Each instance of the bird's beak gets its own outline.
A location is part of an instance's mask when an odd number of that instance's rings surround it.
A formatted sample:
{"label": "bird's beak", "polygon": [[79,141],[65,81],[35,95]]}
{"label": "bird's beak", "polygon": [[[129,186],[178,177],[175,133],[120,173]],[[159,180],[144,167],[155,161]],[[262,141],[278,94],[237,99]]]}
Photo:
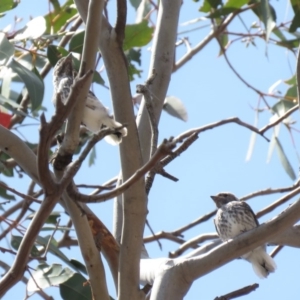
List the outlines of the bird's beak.
{"label": "bird's beak", "polygon": [[218,198],[217,196],[210,196],[214,202],[216,202]]}

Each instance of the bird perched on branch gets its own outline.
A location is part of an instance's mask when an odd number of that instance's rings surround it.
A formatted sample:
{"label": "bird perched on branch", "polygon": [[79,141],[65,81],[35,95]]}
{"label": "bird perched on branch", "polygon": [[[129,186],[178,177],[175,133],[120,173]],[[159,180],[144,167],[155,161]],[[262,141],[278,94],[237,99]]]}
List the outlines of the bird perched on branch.
{"label": "bird perched on branch", "polygon": [[[230,193],[219,193],[217,196],[211,196],[218,209],[214,221],[217,232],[222,241],[227,241],[237,236],[242,233],[257,227],[260,226],[257,219],[251,208],[246,202],[240,201],[237,197]],[[261,278],[266,278],[270,272],[275,272],[276,265],[274,261],[266,252],[266,246],[263,245],[243,255],[242,258],[243,258],[251,263],[256,274]]]}
{"label": "bird perched on branch", "polygon": [[[85,107],[83,113],[81,124],[85,126],[88,130],[94,133],[98,132],[102,127],[107,127],[113,129],[117,128],[122,127],[122,124],[114,120],[114,119],[109,113],[109,111],[91,91],[89,91],[86,101]],[[73,67],[72,57],[71,52],[69,55],[60,59],[55,66],[54,69],[53,79],[54,91],[53,103],[56,105],[56,94],[60,94],[63,103],[65,103],[69,95],[76,73]],[[114,133],[105,137],[105,140],[109,143],[113,145],[119,144],[122,140],[122,136],[123,137],[127,135],[127,128],[121,128]]]}

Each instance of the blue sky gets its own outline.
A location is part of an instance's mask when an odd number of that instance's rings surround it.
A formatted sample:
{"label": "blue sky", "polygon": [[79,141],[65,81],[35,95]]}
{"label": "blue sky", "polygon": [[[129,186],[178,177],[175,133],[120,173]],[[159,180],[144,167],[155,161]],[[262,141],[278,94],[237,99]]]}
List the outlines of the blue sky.
{"label": "blue sky", "polygon": [[[275,150],[270,163],[266,163],[269,144],[262,137],[257,137],[253,155],[249,162],[245,161],[251,133],[250,131],[235,124],[229,124],[200,134],[198,140],[181,156],[166,167],[166,171],[179,178],[177,184],[158,176],[149,196],[149,212],[148,219],[155,232],[174,230],[213,210],[215,207],[209,196],[224,191],[231,191],[239,197],[261,189],[290,186],[294,184],[284,171]],[[218,57],[219,47],[214,39],[210,44],[173,75],[168,94],[180,98],[184,103],[188,112],[188,119],[186,123],[174,118],[163,112],[159,127],[160,141],[171,136],[176,136],[189,129],[235,116],[253,125],[255,114],[252,107],[257,107],[258,95],[244,85],[229,68],[223,57]],[[236,260],[196,281],[185,299],[212,299],[253,283],[259,283],[260,287],[253,293],[243,298],[248,300],[265,299],[296,299],[300,289],[296,282],[300,267],[297,249],[284,248],[275,258],[278,268],[267,280],[261,280],[255,275],[250,264],[241,260]],[[256,47],[250,46],[246,48],[244,43],[238,42],[231,45],[227,53],[233,65],[246,80],[258,89],[267,92],[270,86],[280,79],[286,80],[293,76],[295,68],[295,57],[283,48],[271,45],[267,48],[268,57],[265,55],[266,45],[263,40],[256,40]],[[76,178],[76,183],[85,183],[100,184],[118,174],[119,168],[118,148],[102,142],[97,147],[97,163],[90,168],[86,162]],[[1,23],[1,28],[12,22],[14,16],[23,17],[26,24],[30,16],[35,17],[46,13],[48,5],[47,1],[35,1],[33,10],[32,1],[24,0],[16,9],[8,13]],[[286,128],[282,126],[279,138],[297,175],[299,162]],[[111,229],[113,201],[91,205],[101,220]],[[165,257],[179,246],[174,243],[162,240],[163,250],[159,249],[157,243],[146,244],[150,257]],[[201,16],[198,9],[201,5],[190,0],[183,3],[179,24]],[[188,239],[207,232],[214,232],[213,219],[186,232],[184,238]],[[149,47],[145,47],[142,55],[144,71],[141,78],[136,79],[131,85],[133,95],[136,84],[144,82],[147,78],[150,55]],[[53,111],[51,100],[52,95],[51,74],[46,79],[46,91],[43,104],[47,108],[46,117],[49,119]],[[280,194],[266,197],[257,197],[249,202],[255,212],[279,198]],[[288,20],[291,8],[287,9],[287,3],[279,2],[272,2],[278,14],[278,23]],[[183,35],[189,37],[192,47],[210,32],[209,27]],[[2,299],[24,299],[24,285],[20,283]],[[112,107],[109,92],[102,87],[95,86],[94,91],[106,106]],[[38,126],[32,126],[20,129],[32,143],[37,141]],[[10,181],[1,175],[1,179],[11,185],[17,185],[19,190],[26,192],[29,179]],[[258,128],[268,123],[271,116],[269,112],[261,113]],[[246,13],[242,15],[247,26],[258,19],[253,13]],[[237,19],[228,27],[232,31],[241,32],[245,30]],[[260,223],[275,216],[289,204],[286,204],[262,218]],[[66,250],[68,257],[81,257],[77,249]],[[177,60],[186,52],[185,46],[181,46],[176,53]],[[133,9],[129,10],[128,23],[134,23],[135,17]],[[45,291],[59,299],[56,287]],[[295,144],[298,149],[300,139],[298,134],[294,134]],[[110,294],[114,297],[114,289],[109,278]],[[179,25],[179,32],[193,27]],[[299,121],[299,112],[292,115],[294,120]],[[60,262],[50,255],[48,262]],[[272,99],[268,101],[272,106],[278,100]],[[286,88],[282,84],[279,88],[284,93]],[[271,137],[272,129],[265,135]],[[145,237],[150,234],[146,228]],[[7,262],[14,257],[8,256]],[[0,243],[4,248],[7,243]],[[194,27],[203,24],[198,22]],[[55,210],[62,211],[60,206]],[[31,298],[38,299],[38,295]]]}

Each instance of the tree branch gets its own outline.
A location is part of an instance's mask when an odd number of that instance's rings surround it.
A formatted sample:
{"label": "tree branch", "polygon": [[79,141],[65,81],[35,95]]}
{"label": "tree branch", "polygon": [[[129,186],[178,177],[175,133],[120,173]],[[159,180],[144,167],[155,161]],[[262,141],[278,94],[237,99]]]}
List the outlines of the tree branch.
{"label": "tree branch", "polygon": [[71,198],[77,201],[88,203],[95,202],[101,202],[110,199],[119,195],[123,193],[135,183],[139,180],[150,170],[156,165],[156,163],[168,154],[169,154],[174,145],[172,142],[166,142],[166,141],[160,145],[156,152],[150,160],[143,167],[139,169],[128,179],[122,184],[113,190],[99,195],[89,196],[81,194],[74,190],[74,187],[70,184],[67,190]]}

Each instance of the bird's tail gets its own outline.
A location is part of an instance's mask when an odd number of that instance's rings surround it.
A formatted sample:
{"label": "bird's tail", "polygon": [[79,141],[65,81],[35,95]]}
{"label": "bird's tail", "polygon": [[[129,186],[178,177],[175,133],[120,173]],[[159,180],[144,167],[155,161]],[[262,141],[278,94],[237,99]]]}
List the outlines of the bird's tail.
{"label": "bird's tail", "polygon": [[[261,252],[262,248],[258,248],[253,251],[253,255],[256,259],[251,260],[253,268],[256,274],[261,278],[265,278],[270,274],[268,273],[274,272],[276,268],[276,264],[272,257],[267,254],[264,250],[264,248]],[[254,253],[257,252],[256,254]]]}
{"label": "bird's tail", "polygon": [[[127,128],[124,127],[118,130],[114,133],[105,137],[106,142],[112,145],[116,145],[120,143],[121,143],[123,137],[126,136],[127,136]],[[118,122],[116,122],[112,117],[109,122],[105,124],[108,127],[113,129],[115,128],[122,127],[122,124]]]}

